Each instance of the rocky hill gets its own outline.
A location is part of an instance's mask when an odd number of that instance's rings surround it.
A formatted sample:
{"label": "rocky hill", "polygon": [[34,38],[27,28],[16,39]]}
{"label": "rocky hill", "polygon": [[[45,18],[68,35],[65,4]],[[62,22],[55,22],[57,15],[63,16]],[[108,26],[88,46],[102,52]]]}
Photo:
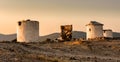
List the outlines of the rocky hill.
{"label": "rocky hill", "polygon": [[[40,36],[40,41],[43,41],[47,39],[47,38],[55,40],[56,39],[60,37],[60,33],[55,33],[48,35],[44,36]],[[86,38],[86,33],[81,31],[74,31],[72,32],[73,34],[72,33],[73,38]]]}
{"label": "rocky hill", "polygon": [[[55,40],[56,38],[60,37],[60,33],[53,33],[48,35],[42,36],[41,35],[39,40],[42,41],[46,40],[47,38]],[[0,41],[10,41],[16,38],[16,34],[12,34],[8,35],[0,34]],[[73,35],[72,33],[73,37],[74,38],[86,38],[86,33],[81,31],[73,31]],[[116,32],[114,32],[113,35],[115,37],[120,37],[120,33]]]}
{"label": "rocky hill", "polygon": [[116,32],[113,32],[113,37],[120,37],[120,33]]}
{"label": "rocky hill", "polygon": [[0,41],[10,41],[16,38],[16,34],[12,34],[8,35],[0,34]]}
{"label": "rocky hill", "polygon": [[36,42],[32,43],[34,42],[28,43],[22,43],[6,42],[0,42],[0,62],[120,62],[120,41],[118,40],[116,41],[97,41],[93,42],[83,41],[72,41],[68,42],[52,43],[42,43]]}

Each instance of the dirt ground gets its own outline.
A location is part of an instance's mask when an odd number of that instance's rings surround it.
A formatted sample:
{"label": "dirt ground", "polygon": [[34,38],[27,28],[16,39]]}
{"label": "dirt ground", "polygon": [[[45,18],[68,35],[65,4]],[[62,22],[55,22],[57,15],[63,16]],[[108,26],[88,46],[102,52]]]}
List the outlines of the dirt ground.
{"label": "dirt ground", "polygon": [[120,41],[116,40],[118,41],[113,40],[115,41],[95,41],[91,42],[83,41],[74,41],[68,42],[52,43],[42,43],[38,42],[32,43],[18,43],[12,42],[14,43],[10,42],[1,42],[0,45],[0,62],[120,62]]}

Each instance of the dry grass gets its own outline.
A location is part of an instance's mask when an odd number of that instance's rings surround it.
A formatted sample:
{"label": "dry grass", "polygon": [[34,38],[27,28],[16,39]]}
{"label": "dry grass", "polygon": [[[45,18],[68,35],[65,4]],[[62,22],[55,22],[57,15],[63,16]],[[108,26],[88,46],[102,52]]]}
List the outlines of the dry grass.
{"label": "dry grass", "polygon": [[65,45],[79,45],[83,42],[81,41],[73,41],[69,42],[64,42]]}
{"label": "dry grass", "polygon": [[4,43],[6,42],[0,43],[0,62],[120,62],[120,42],[116,41],[118,42],[113,41],[115,42],[110,41],[112,42],[105,41],[99,42],[93,42],[72,41],[70,42],[51,43],[47,43],[43,44],[39,43]]}

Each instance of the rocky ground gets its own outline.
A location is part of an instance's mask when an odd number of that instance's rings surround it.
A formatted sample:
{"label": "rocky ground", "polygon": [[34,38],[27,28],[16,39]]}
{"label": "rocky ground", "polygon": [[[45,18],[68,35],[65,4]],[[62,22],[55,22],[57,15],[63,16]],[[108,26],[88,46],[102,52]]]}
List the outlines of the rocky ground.
{"label": "rocky ground", "polygon": [[120,41],[116,40],[118,41],[113,40],[115,41],[111,40],[113,41],[96,41],[92,42],[82,41],[74,41],[68,42],[52,43],[42,43],[38,42],[34,43],[23,43],[7,42],[1,42],[0,45],[0,62],[120,62]]}

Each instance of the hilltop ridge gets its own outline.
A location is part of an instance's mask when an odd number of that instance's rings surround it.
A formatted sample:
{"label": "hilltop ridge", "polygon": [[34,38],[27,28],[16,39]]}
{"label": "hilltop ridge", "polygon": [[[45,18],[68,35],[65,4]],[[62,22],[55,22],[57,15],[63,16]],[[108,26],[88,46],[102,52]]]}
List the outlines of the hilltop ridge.
{"label": "hilltop ridge", "polygon": [[[10,41],[16,39],[16,34],[12,34],[8,35],[0,34],[0,41]],[[42,36],[41,35],[39,40],[42,41],[46,40],[47,38],[55,40],[53,39],[55,39],[59,37],[60,37],[60,33],[53,33],[48,35]],[[86,38],[86,32],[80,31],[73,31],[72,34],[73,32],[72,36],[73,34],[73,38]],[[120,37],[120,33],[118,32],[113,32],[113,37]]]}

